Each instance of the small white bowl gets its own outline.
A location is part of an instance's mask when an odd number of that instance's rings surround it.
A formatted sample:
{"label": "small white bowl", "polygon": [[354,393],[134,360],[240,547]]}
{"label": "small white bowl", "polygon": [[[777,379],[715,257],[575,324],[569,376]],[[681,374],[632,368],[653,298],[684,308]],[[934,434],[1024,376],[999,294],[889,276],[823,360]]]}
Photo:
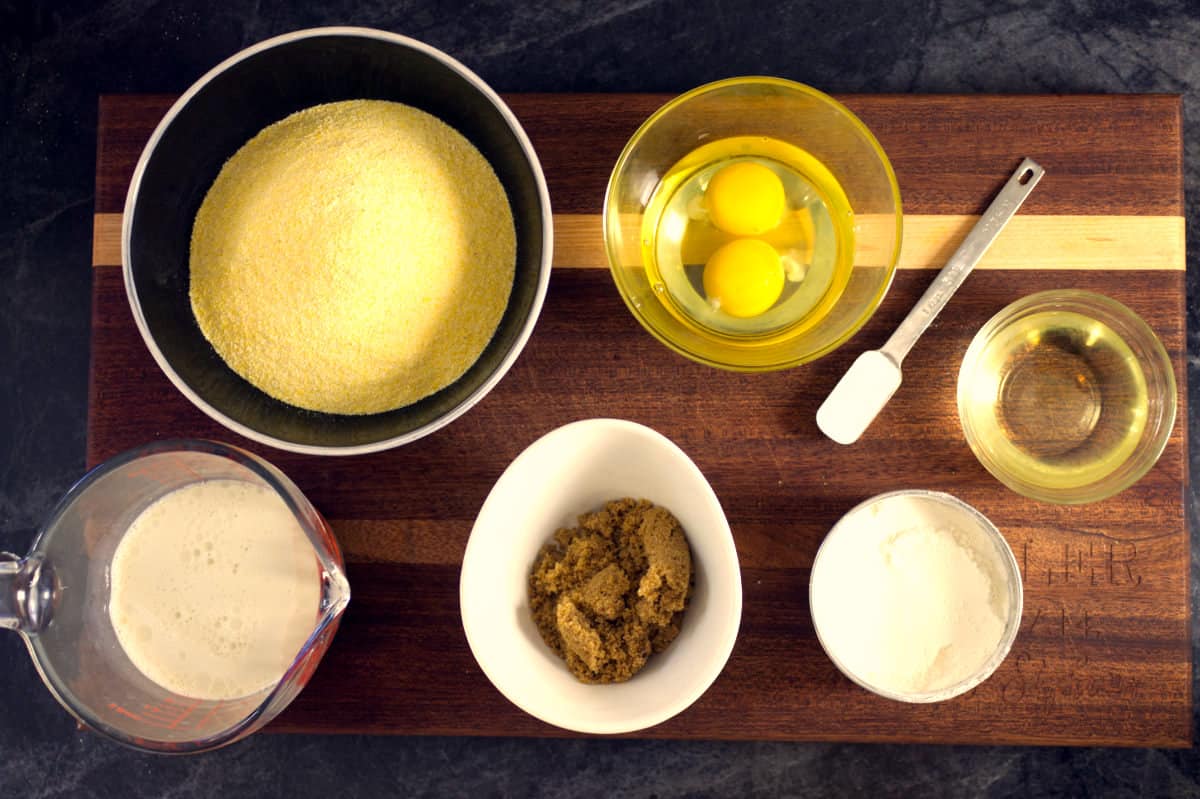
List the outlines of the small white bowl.
{"label": "small white bowl", "polygon": [[[885,698],[912,703],[940,702],[963,694],[986,680],[999,666],[1010,650],[1020,625],[1023,606],[1023,588],[1018,564],[1004,536],[981,512],[950,494],[914,489],[889,492],[867,499],[845,514],[825,537],[814,559],[810,579],[810,609],[818,640],[835,666],[853,682]],[[884,685],[855,670],[847,661],[862,663],[862,651],[850,652],[872,640],[869,628],[879,624],[875,607],[901,611],[900,632],[933,623],[918,599],[908,603],[909,596],[870,600],[870,590],[881,583],[870,574],[866,549],[884,538],[919,528],[952,529],[960,544],[969,547],[971,558],[992,581],[991,601],[1003,600],[1006,610],[997,644],[956,681],[927,690],[908,690]],[[944,607],[953,614],[955,633],[962,633],[962,595],[944,594]],[[863,563],[856,576],[839,575],[831,562]],[[909,577],[921,573],[922,566],[905,559]],[[854,618],[867,623],[862,628],[847,627]],[[887,633],[896,635],[895,625]]]}
{"label": "small white bowl", "polygon": [[[550,724],[573,731],[596,734],[615,734],[640,730],[665,721],[694,703],[720,674],[734,646],[741,617],[742,592],[739,565],[730,528],[715,493],[692,460],[670,440],[643,425],[617,419],[592,419],[567,424],[538,439],[515,459],[497,481],[479,513],[466,547],[460,579],[461,616],[469,645],[482,670],[501,693],[524,711]],[[534,623],[528,600],[528,577],[540,549],[560,527],[574,527],[580,514],[598,510],[606,501],[623,497],[645,498],[675,514],[686,533],[693,559],[694,589],[677,638],[664,651],[651,657],[643,669],[627,682],[597,685],[579,682],[542,639]]]}

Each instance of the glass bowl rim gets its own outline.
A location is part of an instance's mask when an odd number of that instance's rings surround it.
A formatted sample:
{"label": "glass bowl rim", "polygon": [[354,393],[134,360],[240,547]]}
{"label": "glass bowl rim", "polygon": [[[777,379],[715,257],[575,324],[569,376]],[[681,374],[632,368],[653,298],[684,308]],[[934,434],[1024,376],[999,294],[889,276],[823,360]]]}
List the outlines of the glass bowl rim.
{"label": "glass bowl rim", "polygon": [[[1044,290],[1017,299],[996,312],[974,335],[963,357],[956,383],[956,405],[963,436],[979,463],[999,481],[1018,494],[1037,500],[1056,504],[1075,505],[1100,501],[1114,496],[1135,484],[1155,466],[1170,439],[1178,414],[1178,389],[1171,358],[1159,336],[1141,316],[1126,305],[1106,295],[1083,289],[1065,288]],[[1153,370],[1146,378],[1161,377],[1165,390],[1161,398],[1161,410],[1152,429],[1149,424],[1135,450],[1123,461],[1102,477],[1082,486],[1063,489],[1046,487],[1034,482],[1022,479],[987,455],[979,444],[970,415],[965,409],[963,385],[970,362],[996,334],[1013,323],[1033,313],[1050,309],[1066,309],[1092,317],[1114,330],[1137,356],[1140,366]],[[1153,434],[1148,445],[1143,444]]]}

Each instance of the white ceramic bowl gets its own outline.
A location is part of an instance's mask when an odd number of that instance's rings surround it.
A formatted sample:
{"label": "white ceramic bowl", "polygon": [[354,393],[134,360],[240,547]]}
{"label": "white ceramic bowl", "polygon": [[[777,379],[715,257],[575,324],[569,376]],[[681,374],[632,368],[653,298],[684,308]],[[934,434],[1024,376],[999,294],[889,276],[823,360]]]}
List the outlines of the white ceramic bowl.
{"label": "white ceramic bowl", "polygon": [[[694,463],[672,441],[644,426],[624,420],[593,419],[571,423],[550,432],[529,446],[502,474],[482,507],[466,547],[460,581],[461,618],[471,650],[485,674],[504,696],[528,713],[555,726],[584,733],[613,734],[643,729],[667,720],[695,702],[720,674],[732,650],[740,623],[742,595],[738,559],[730,529],[715,493]],[[626,683],[595,685],[580,683],[541,639],[528,604],[528,576],[539,551],[559,527],[575,526],[578,515],[599,509],[606,501],[627,496],[647,499],[673,512],[686,532],[693,558],[695,587],[677,639]]]}

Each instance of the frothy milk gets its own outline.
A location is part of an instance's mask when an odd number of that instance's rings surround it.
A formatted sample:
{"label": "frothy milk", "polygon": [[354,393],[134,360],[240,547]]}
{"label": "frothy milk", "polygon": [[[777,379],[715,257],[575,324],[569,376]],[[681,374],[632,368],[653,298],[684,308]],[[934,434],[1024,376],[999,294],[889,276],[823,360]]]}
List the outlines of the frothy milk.
{"label": "frothy milk", "polygon": [[161,497],[136,518],[119,543],[112,561],[110,616],[120,644],[134,665],[153,682],[178,694],[208,700],[226,700],[250,695],[279,681],[317,622],[321,590],[317,558],[302,528],[279,496],[262,485],[223,479],[190,484]]}

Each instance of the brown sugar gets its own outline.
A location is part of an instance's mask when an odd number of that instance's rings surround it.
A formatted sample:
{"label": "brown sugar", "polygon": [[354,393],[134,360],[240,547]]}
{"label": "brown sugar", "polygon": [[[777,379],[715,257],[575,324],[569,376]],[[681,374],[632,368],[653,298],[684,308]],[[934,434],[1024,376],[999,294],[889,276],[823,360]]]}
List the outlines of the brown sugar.
{"label": "brown sugar", "polygon": [[538,555],[529,579],[529,594],[535,622],[546,644],[564,659],[570,671],[584,683],[625,682],[643,667],[650,655],[666,648],[679,633],[682,616],[691,592],[692,566],[690,550],[682,527],[670,512],[645,500],[625,498],[608,502],[601,510],[579,516],[577,527],[560,529]]}

